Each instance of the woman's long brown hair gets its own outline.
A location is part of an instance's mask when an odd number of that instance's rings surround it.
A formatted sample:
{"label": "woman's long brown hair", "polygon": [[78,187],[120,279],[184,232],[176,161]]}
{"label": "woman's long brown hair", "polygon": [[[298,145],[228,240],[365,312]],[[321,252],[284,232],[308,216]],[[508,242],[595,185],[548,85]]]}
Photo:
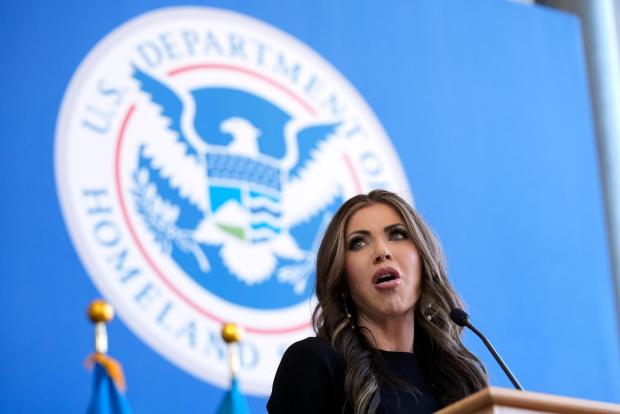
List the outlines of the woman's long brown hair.
{"label": "woman's long brown hair", "polygon": [[343,204],[332,219],[325,233],[317,255],[316,283],[315,287],[318,303],[313,314],[313,324],[318,336],[330,342],[335,349],[343,355],[346,363],[345,374],[345,392],[348,402],[356,414],[375,413],[381,401],[379,384],[386,381],[396,386],[403,385],[386,370],[379,352],[371,346],[363,327],[352,328],[347,316],[347,308],[353,306],[351,300],[345,305],[344,293],[348,292],[344,268],[346,248],[346,227],[351,216],[360,209],[376,203],[382,203],[392,207],[402,218],[410,238],[417,248],[420,256],[422,272],[421,296],[415,306],[414,313],[415,334],[414,349],[418,362],[435,397],[443,405],[447,405],[485,387],[488,383],[485,368],[479,360],[464,347],[460,339],[462,328],[450,321],[449,314],[452,309],[464,306],[448,280],[445,262],[439,243],[432,231],[417,212],[397,194],[383,190],[376,190],[366,194],[357,195]]}

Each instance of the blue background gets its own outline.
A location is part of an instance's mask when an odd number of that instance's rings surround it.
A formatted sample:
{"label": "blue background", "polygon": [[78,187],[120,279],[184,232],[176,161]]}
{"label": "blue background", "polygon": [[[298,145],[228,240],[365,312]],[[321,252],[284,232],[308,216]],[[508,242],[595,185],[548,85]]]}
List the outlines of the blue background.
{"label": "blue background", "polygon": [[[618,337],[598,165],[578,20],[573,16],[499,0],[442,0],[378,2],[338,1],[206,1],[202,2],[140,1],[3,2],[0,6],[0,60],[2,147],[0,163],[1,238],[0,251],[0,310],[4,316],[0,355],[0,412],[84,412],[90,395],[92,376],[81,363],[92,350],[92,329],[84,314],[89,301],[99,296],[75,253],[60,213],[54,179],[53,153],[55,124],[64,91],[81,60],[100,39],[128,19],[155,8],[180,4],[200,4],[235,10],[272,24],[308,44],[347,77],[375,111],[397,148],[411,184],[416,204],[442,239],[454,283],[468,304],[473,320],[491,338],[523,385],[529,390],[620,402],[620,363]],[[224,392],[185,373],[147,347],[117,319],[110,326],[111,354],[123,363],[129,386],[128,396],[135,413],[213,412]],[[488,365],[493,385],[510,386],[477,340],[467,337],[467,343]],[[264,412],[264,398],[249,398],[253,413]]]}

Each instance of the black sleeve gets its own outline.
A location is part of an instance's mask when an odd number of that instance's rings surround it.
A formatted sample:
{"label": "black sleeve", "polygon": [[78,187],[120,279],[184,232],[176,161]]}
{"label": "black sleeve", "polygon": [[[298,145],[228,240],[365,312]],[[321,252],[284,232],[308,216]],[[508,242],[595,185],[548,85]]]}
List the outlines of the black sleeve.
{"label": "black sleeve", "polygon": [[338,355],[327,342],[317,338],[308,338],[290,346],[284,354],[276,373],[270,398],[267,404],[267,409],[270,414],[340,413],[344,402],[342,370],[344,366]]}

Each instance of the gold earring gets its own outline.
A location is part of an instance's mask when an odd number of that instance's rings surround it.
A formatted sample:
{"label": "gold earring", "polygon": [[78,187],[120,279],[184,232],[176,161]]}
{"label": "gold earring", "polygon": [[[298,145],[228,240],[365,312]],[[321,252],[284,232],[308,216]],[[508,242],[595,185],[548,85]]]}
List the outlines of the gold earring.
{"label": "gold earring", "polygon": [[348,295],[347,297],[343,291],[342,293],[343,303],[347,318],[352,329],[355,329],[355,324],[354,324],[352,315],[348,308],[347,303]]}
{"label": "gold earring", "polygon": [[424,313],[425,316],[428,321],[432,321],[433,316],[432,313],[432,306],[433,302],[427,304]]}

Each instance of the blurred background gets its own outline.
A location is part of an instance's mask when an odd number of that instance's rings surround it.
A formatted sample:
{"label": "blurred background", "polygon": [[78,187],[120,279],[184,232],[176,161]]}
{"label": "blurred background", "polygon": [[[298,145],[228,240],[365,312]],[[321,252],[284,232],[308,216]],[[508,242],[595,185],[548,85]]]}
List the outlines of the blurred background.
{"label": "blurred background", "polygon": [[[416,204],[442,241],[453,283],[466,302],[473,322],[487,334],[526,390],[620,403],[620,346],[618,340],[618,260],[620,249],[620,98],[617,1],[402,0],[387,3],[350,1],[133,1],[47,2],[35,0],[0,4],[0,84],[2,217],[0,308],[5,326],[0,344],[0,413],[85,412],[96,389],[83,361],[95,350],[94,330],[85,313],[92,300],[101,296],[116,308],[116,317],[108,323],[109,354],[122,364],[127,384],[126,397],[134,413],[215,412],[231,386],[225,344],[218,336],[223,323],[231,321],[247,327],[240,347],[239,385],[252,413],[263,413],[277,359],[289,343],[312,334],[308,324],[312,299],[312,255],[325,220],[348,197],[380,186],[395,190]],[[487,365],[493,386],[511,386],[477,338],[466,335],[466,343]],[[299,149],[294,163],[286,164],[293,144]]]}

